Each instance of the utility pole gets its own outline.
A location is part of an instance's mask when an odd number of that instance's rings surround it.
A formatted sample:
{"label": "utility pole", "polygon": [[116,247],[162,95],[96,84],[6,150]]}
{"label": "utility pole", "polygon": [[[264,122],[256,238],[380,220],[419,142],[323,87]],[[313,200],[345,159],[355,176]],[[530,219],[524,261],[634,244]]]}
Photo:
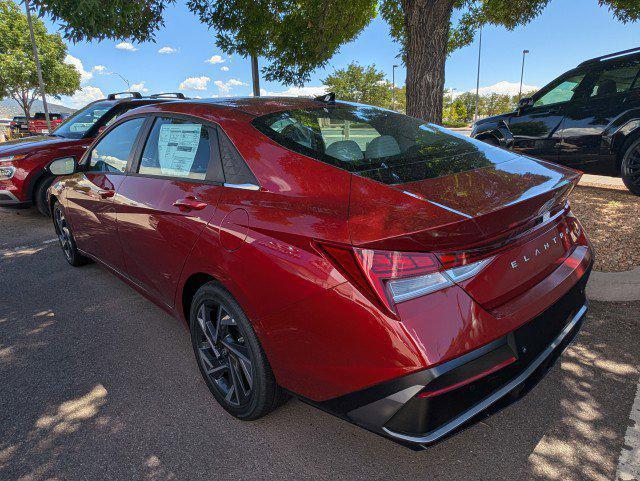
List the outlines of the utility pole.
{"label": "utility pole", "polygon": [[395,110],[395,96],[396,92],[395,79],[395,69],[399,66],[395,64],[393,65],[392,66],[392,110]]}
{"label": "utility pole", "polygon": [[478,60],[477,65],[477,75],[476,94],[475,105],[474,122],[478,120],[479,97],[479,93],[480,71],[481,59],[482,37],[482,29],[480,29],[479,36]]}
{"label": "utility pole", "polygon": [[26,13],[30,32],[30,37],[32,45],[38,80],[42,98],[48,132],[51,132],[51,126],[47,103],[46,99],[45,88],[43,80],[40,61],[39,59],[32,21],[29,0],[25,0]]}
{"label": "utility pole", "polygon": [[525,57],[529,52],[530,51],[525,49],[523,52],[522,62],[521,73],[520,86],[519,90],[518,101],[520,101],[522,93],[523,79],[524,68],[525,62]]}
{"label": "utility pole", "polygon": [[253,97],[260,97],[260,80],[258,66],[258,58],[256,54],[251,54],[251,65],[252,73],[253,93]]}

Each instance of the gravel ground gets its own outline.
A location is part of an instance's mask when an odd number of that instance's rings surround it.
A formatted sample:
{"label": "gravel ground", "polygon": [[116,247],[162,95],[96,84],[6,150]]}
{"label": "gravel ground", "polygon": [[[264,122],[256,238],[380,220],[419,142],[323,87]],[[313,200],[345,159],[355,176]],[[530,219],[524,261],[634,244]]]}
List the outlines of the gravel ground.
{"label": "gravel ground", "polygon": [[96,264],[75,269],[66,264],[57,244],[43,242],[53,237],[50,222],[33,211],[0,213],[0,385],[0,480],[189,480],[232,479],[395,480],[524,480],[601,481],[614,479],[639,375],[640,303],[593,303],[583,330],[548,376],[520,401],[501,412],[430,449],[416,453],[294,400],[265,418],[251,423],[234,420],[214,402],[197,370],[188,335],[183,326]]}
{"label": "gravel ground", "polygon": [[633,269],[640,266],[640,197],[623,191],[578,186],[574,191],[571,198],[573,211],[583,224],[595,248],[596,257],[595,270],[604,271],[624,271]]}

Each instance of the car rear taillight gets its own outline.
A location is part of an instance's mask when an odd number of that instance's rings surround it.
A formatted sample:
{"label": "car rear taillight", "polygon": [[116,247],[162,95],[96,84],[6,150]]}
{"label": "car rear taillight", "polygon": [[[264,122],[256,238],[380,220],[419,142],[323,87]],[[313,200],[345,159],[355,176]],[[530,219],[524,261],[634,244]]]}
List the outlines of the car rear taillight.
{"label": "car rear taillight", "polygon": [[436,255],[429,253],[403,252],[329,246],[322,247],[357,287],[364,287],[373,292],[376,296],[390,311],[395,313],[393,305],[435,292],[475,276],[488,264],[492,261],[493,257],[486,258],[461,265],[456,265],[445,269]]}

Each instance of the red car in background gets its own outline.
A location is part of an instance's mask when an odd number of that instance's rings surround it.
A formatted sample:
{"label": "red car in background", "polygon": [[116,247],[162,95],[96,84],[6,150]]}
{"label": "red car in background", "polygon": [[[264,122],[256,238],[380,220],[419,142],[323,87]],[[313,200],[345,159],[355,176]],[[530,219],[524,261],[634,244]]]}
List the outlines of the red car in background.
{"label": "red car in background", "polygon": [[49,190],[54,223],[66,260],[75,267],[95,259],[189,326],[197,363],[213,396],[231,415],[247,420],[259,418],[278,406],[289,393],[371,431],[417,449],[431,444],[526,393],[546,372],[578,332],[587,309],[585,287],[593,261],[591,246],[578,220],[572,215],[568,199],[581,174],[567,168],[512,153],[397,113],[370,106],[339,102],[328,96],[321,99],[259,98],[173,102],[139,108],[122,116],[93,143],[77,168],[69,158],[52,163],[52,170],[63,175]]}
{"label": "red car in background", "polygon": [[[22,206],[35,205],[43,215],[49,215],[46,199],[46,193],[54,178],[48,167],[51,162],[59,158],[70,157],[79,159],[100,131],[114,121],[117,116],[130,109],[141,106],[166,101],[166,96],[184,98],[183,94],[158,94],[143,98],[139,92],[126,92],[119,94],[110,94],[107,99],[94,102],[81,109],[59,126],[50,134],[23,138],[7,142],[0,143],[0,206]],[[42,121],[46,131],[46,122]]]}
{"label": "red car in background", "polygon": [[[38,112],[29,120],[28,125],[28,132],[33,135],[44,134],[48,134],[50,130],[47,125],[45,113],[43,112]],[[49,116],[51,128],[51,132],[58,127],[64,120],[70,116],[58,113],[50,113]]]}

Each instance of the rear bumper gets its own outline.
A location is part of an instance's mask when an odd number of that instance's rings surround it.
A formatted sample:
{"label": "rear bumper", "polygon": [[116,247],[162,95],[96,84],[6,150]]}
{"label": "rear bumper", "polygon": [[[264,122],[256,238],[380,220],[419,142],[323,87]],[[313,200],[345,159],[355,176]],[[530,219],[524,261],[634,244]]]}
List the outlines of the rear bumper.
{"label": "rear bumper", "polygon": [[354,393],[320,403],[320,407],[367,429],[415,449],[421,449],[438,442],[457,431],[521,398],[543,377],[578,333],[587,310],[585,289],[591,266],[578,282],[558,301],[526,324],[495,341],[443,364]]}

